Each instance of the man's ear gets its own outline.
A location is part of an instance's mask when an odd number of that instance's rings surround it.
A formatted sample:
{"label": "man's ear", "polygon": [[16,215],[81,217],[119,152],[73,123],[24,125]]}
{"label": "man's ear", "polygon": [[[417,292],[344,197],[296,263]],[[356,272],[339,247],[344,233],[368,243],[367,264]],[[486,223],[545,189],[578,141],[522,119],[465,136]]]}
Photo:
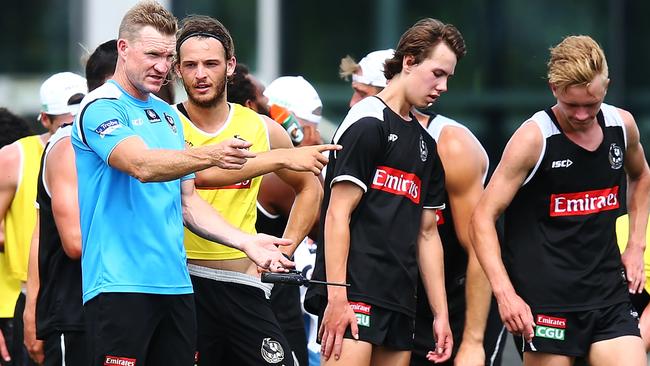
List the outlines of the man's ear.
{"label": "man's ear", "polygon": [[402,60],[402,71],[410,72],[411,68],[416,65],[416,61],[414,56],[412,55],[405,55]]}

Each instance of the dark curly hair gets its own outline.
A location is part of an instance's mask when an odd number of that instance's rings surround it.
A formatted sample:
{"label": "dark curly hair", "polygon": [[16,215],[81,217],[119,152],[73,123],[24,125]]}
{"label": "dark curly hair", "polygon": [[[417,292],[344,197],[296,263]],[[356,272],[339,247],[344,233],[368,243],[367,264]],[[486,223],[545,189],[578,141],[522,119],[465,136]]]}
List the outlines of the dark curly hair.
{"label": "dark curly hair", "polygon": [[29,125],[24,119],[14,114],[6,108],[2,107],[0,109],[0,147],[10,144],[19,139],[34,134]]}
{"label": "dark curly hair", "polygon": [[384,74],[387,80],[391,79],[402,71],[402,63],[405,56],[410,55],[415,58],[415,63],[418,64],[428,57],[430,50],[441,42],[445,42],[451,49],[459,61],[466,53],[466,48],[464,40],[461,34],[453,25],[444,23],[438,20],[430,18],[426,18],[419,21],[406,31],[401,37],[392,59],[386,60]]}
{"label": "dark curly hair", "polygon": [[244,106],[248,100],[255,100],[257,89],[248,76],[250,72],[248,68],[245,64],[237,64],[233,74],[227,84],[227,96],[228,102],[237,103]]}

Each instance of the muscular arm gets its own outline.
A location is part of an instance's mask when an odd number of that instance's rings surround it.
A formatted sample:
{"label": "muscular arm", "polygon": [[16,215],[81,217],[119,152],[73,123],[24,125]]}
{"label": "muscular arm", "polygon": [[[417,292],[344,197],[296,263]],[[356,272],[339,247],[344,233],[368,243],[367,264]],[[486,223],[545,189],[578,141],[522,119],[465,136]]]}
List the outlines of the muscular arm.
{"label": "muscular arm", "polygon": [[250,143],[235,139],[230,139],[218,144],[182,150],[150,149],[139,136],[130,136],[119,143],[111,153],[108,161],[111,166],[128,174],[143,182],[167,181],[177,179],[191,173],[214,166],[218,166],[225,169],[241,169],[248,159],[256,155],[244,149],[250,147]]}
{"label": "muscular arm", "polygon": [[197,172],[195,184],[198,187],[218,187],[233,184],[269,173],[285,169],[297,172],[310,172],[318,175],[328,161],[328,159],[321,152],[340,149],[340,146],[329,144],[294,148],[286,132],[279,124],[268,117],[260,115],[266,124],[269,134],[271,150],[258,154],[256,158],[246,162],[241,170],[227,172],[219,167],[214,167]]}
{"label": "muscular arm", "polygon": [[501,317],[509,331],[516,334],[523,333],[529,341],[532,336],[532,329],[533,321],[530,309],[526,303],[517,295],[509,278],[501,258],[501,253],[495,226],[498,217],[510,203],[523,183],[527,175],[534,166],[542,150],[543,139],[539,129],[534,123],[530,122],[525,124],[517,130],[507,145],[500,162],[495,171],[474,212],[470,226],[470,237],[478,259],[490,283],[498,303]]}
{"label": "muscular arm", "polygon": [[53,146],[48,155],[46,162],[45,177],[51,196],[52,209],[55,223],[60,236],[64,252],[72,259],[80,259],[82,250],[77,189],[77,178],[74,160],[74,153],[71,142],[69,137],[65,137]]}
{"label": "muscular arm", "polygon": [[[282,250],[285,254],[292,255],[296,248],[309,232],[317,218],[323,196],[323,189],[317,177],[313,174],[309,172],[298,172],[285,169],[276,172],[277,176],[295,192],[295,199],[288,215],[288,222],[284,232],[283,237],[293,240],[292,246],[283,247]],[[277,123],[269,119],[267,125],[272,149],[281,148],[291,152],[292,148],[292,143],[284,129]]]}
{"label": "muscular arm", "polygon": [[627,147],[625,157],[625,167],[628,178],[628,191],[629,235],[627,247],[622,256],[622,261],[626,269],[629,291],[640,293],[644,290],[645,278],[643,256],[646,244],[646,233],[650,195],[650,172],[640,140],[639,132],[633,117],[629,112],[619,109],[624,122],[627,138]]}
{"label": "muscular arm", "polygon": [[[269,266],[278,264],[284,267],[291,267],[293,263],[284,258],[276,245],[291,245],[291,240],[280,239],[263,234],[251,235],[243,232],[231,225],[216,212],[213,207],[201,198],[195,190],[193,180],[189,179],[181,182],[183,220],[186,227],[194,233],[203,238],[241,250],[246,253],[249,258],[262,268],[269,268]],[[277,270],[279,268],[271,268]]]}
{"label": "muscular arm", "polygon": [[436,354],[432,360],[436,362],[442,362],[448,359],[451,355],[453,341],[450,329],[444,278],[444,262],[442,244],[438,233],[435,213],[435,209],[425,209],[422,214],[421,221],[421,226],[417,241],[417,259],[422,280],[431,309],[435,319],[434,324],[434,334],[436,337]]}
{"label": "muscular arm", "polygon": [[468,257],[465,292],[466,301],[465,322],[461,344],[456,359],[461,364],[469,364],[471,359],[476,359],[477,363],[484,363],[483,339],[491,300],[491,292],[489,283],[479,263],[470,241],[469,232],[471,216],[478,202],[483,191],[483,178],[487,170],[488,162],[481,146],[465,129],[451,126],[443,129],[438,142],[438,152],[445,171],[445,187],[448,194],[456,234],[460,244],[466,250]]}
{"label": "muscular arm", "polygon": [[[16,143],[5,146],[0,149],[0,221],[4,222],[5,217],[13,200],[18,184],[21,156],[19,147]],[[3,239],[0,243],[0,250],[4,250],[4,234]]]}

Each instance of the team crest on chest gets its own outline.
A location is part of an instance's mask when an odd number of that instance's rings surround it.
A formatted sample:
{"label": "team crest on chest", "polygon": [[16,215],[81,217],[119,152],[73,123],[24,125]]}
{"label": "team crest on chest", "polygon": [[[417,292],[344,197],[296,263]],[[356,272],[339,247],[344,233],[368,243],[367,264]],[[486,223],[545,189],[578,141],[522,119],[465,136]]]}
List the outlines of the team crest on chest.
{"label": "team crest on chest", "polygon": [[161,120],[159,116],[155,110],[153,109],[145,109],[145,113],[149,122],[152,123],[160,122]]}
{"label": "team crest on chest", "polygon": [[620,146],[618,146],[615,142],[610,145],[608,157],[610,165],[612,169],[620,169],[623,165],[623,152]]}
{"label": "team crest on chest", "polygon": [[427,160],[428,154],[428,149],[422,135],[421,134],[419,139],[420,151],[420,157],[423,162],[424,162]]}

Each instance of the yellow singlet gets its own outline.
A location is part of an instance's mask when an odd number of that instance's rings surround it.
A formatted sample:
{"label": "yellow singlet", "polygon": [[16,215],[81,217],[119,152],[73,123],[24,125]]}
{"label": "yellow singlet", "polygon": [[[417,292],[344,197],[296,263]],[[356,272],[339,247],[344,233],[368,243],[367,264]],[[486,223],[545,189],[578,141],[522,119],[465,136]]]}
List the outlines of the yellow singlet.
{"label": "yellow singlet", "polygon": [[[256,153],[268,151],[270,146],[266,123],[257,113],[245,107],[232,103],[230,107],[230,113],[223,127],[215,133],[207,133],[197,128],[182,112],[178,113],[182,121],[185,141],[192,146],[196,147],[218,143],[236,136],[252,143],[250,150]],[[232,225],[247,233],[255,233],[256,211],[256,201],[262,177],[257,177],[231,186],[206,189],[197,189],[199,195],[209,203]],[[185,246],[188,259],[217,260],[238,259],[246,257],[244,253],[238,250],[206,240],[185,229]]]}
{"label": "yellow singlet", "polygon": [[12,276],[11,277],[4,253],[0,253],[0,318],[13,318],[16,301],[21,290],[20,281]]}
{"label": "yellow singlet", "polygon": [[41,157],[44,147],[39,135],[32,135],[16,141],[21,151],[20,173],[17,190],[5,218],[5,253],[10,272],[12,276],[24,282],[27,278],[27,271],[29,252],[32,236],[36,222],[36,210],[35,205],[37,189],[37,182]]}
{"label": "yellow singlet", "polygon": [[[622,254],[626,247],[629,234],[629,219],[627,214],[626,214],[619,217],[616,222],[616,231],[618,246]],[[644,263],[646,278],[645,288],[646,292],[650,293],[650,251],[648,248],[648,244],[650,244],[650,225],[648,225],[648,229],[646,231],[646,239],[647,245],[644,254]]]}

